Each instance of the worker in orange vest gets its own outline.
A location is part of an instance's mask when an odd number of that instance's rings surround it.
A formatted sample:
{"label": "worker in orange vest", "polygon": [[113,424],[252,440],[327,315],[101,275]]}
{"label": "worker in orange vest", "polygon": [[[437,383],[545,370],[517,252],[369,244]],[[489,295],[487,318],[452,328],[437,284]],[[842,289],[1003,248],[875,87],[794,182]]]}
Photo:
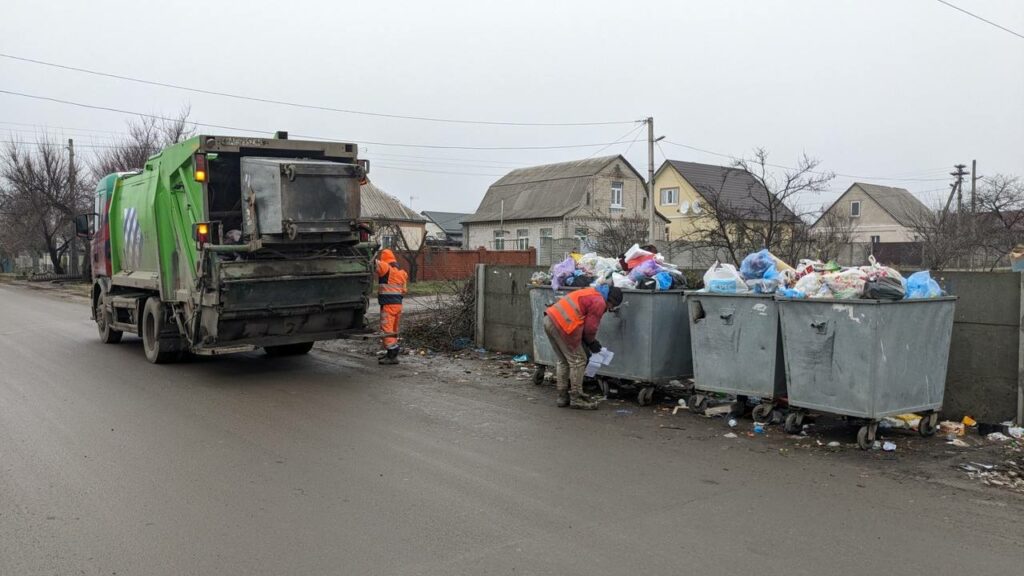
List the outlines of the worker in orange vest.
{"label": "worker in orange vest", "polygon": [[596,337],[602,317],[606,311],[613,310],[622,303],[623,295],[619,288],[603,285],[596,287],[588,287],[570,292],[545,310],[544,329],[557,357],[556,367],[558,406],[592,410],[597,408],[600,400],[584,395],[582,387],[585,369],[588,361],[587,351],[600,352],[602,347]]}
{"label": "worker in orange vest", "polygon": [[408,273],[399,268],[394,253],[389,249],[383,249],[378,255],[375,268],[378,279],[378,301],[380,308],[380,329],[384,335],[381,340],[382,354],[379,359],[379,363],[389,365],[398,364],[399,347],[398,340],[399,325],[403,307],[403,296],[407,291]]}

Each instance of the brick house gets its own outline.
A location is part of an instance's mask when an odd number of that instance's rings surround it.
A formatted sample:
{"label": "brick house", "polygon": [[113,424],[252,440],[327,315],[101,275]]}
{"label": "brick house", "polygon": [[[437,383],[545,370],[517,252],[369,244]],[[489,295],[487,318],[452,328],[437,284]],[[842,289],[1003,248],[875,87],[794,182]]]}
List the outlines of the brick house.
{"label": "brick house", "polygon": [[[465,247],[472,249],[482,247],[492,250],[537,248],[539,264],[544,265],[561,258],[570,250],[585,248],[588,234],[606,218],[647,217],[645,180],[622,155],[616,155],[516,169],[510,172],[490,186],[476,212],[463,220]],[[656,227],[660,235],[664,233],[662,224]]]}

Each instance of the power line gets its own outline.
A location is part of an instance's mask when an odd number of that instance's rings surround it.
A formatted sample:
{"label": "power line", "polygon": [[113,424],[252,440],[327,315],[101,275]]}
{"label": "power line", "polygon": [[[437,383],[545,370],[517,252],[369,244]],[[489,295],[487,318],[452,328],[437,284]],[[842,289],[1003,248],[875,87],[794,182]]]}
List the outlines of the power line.
{"label": "power line", "polygon": [[[835,172],[829,172],[814,170],[807,170],[807,172],[823,175],[831,174],[838,177],[872,180],[883,180],[917,182],[944,181],[948,178],[900,178],[873,176],[854,175]],[[666,143],[677,146],[713,155],[728,158],[737,161],[746,159],[743,158],[712,151],[676,142],[665,140]],[[789,170],[798,170],[798,168],[766,162],[764,165]]]}
{"label": "power line", "polygon": [[[607,143],[554,145],[542,146],[463,146],[393,143],[371,141],[358,139],[350,139],[365,144],[384,146],[435,149],[473,150],[544,150],[599,147],[623,142],[625,140]],[[35,95],[13,91],[0,89],[0,93],[74,106],[83,108],[100,110],[166,121],[177,121],[178,119],[104,106],[94,105],[71,101],[52,97]],[[208,123],[188,120],[186,123],[191,125],[259,134],[269,134],[274,131]],[[346,140],[337,138],[299,134],[292,134],[297,137],[315,140],[333,141]]]}
{"label": "power line", "polygon": [[957,6],[945,0],[936,0],[940,3],[970,16],[993,26],[1016,36],[1020,38],[1024,39],[1024,35],[978,15]]}
{"label": "power line", "polygon": [[416,168],[409,168],[397,166],[383,165],[378,163],[373,166],[374,168],[378,168],[408,171],[415,172],[439,174],[467,176],[476,176],[499,177],[505,176],[505,174],[481,173],[474,173],[449,171],[431,170]]}
{"label": "power line", "polygon": [[570,122],[560,123],[469,120],[381,113],[286,101],[260,97],[249,96],[144,79],[83,68],[3,53],[0,54],[3,58],[87,74],[143,84],[241,100],[323,111],[375,117],[443,123],[481,125],[508,126],[557,127],[614,125],[632,123],[631,121]]}

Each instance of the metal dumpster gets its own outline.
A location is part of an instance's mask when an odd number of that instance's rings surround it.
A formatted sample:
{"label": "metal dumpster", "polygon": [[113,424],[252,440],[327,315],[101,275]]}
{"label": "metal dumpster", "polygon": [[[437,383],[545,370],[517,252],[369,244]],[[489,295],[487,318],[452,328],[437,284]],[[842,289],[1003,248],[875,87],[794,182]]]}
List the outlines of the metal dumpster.
{"label": "metal dumpster", "polygon": [[[685,318],[685,295],[682,290],[650,291],[623,289],[624,301],[615,312],[605,313],[597,336],[604,346],[615,353],[612,363],[598,370],[598,376],[634,381],[643,384],[638,393],[638,401],[642,406],[651,402],[655,385],[690,376],[694,372],[689,339],[689,328]],[[553,367],[557,360],[543,327],[544,311],[569,290],[561,290],[557,294],[549,286],[533,286],[530,290],[534,344],[534,361],[538,366],[534,382],[540,384],[544,375],[544,367]]]}
{"label": "metal dumpster", "polygon": [[[786,395],[785,378],[779,324],[778,304],[773,295],[755,294],[727,294],[690,291],[686,294],[694,373],[695,387],[697,391],[722,393],[736,396],[741,409],[750,395],[762,398],[762,403],[754,409],[753,419],[766,422],[771,417],[774,406],[773,400]],[[691,399],[689,408],[698,413],[703,413],[708,403],[707,395],[697,393]]]}
{"label": "metal dumpster", "polygon": [[[791,407],[827,412],[868,420],[858,433],[858,444],[867,450],[874,442],[879,418],[912,412],[925,412],[918,429],[923,436],[933,435],[943,400],[956,297],[891,301],[865,300],[778,300],[779,304],[789,403]],[[787,432],[800,431],[803,415],[801,411],[791,411],[786,420]]]}

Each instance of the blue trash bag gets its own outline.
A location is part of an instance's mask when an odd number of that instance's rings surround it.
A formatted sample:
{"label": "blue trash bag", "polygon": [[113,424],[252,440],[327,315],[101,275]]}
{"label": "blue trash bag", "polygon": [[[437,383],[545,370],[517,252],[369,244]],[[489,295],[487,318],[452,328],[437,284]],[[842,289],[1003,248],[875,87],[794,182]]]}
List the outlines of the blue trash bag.
{"label": "blue trash bag", "polygon": [[[716,293],[736,293],[740,291],[737,279],[713,279],[708,281],[705,288],[707,292]],[[744,286],[744,291],[747,289]]]}
{"label": "blue trash bag", "polygon": [[777,295],[778,294],[785,298],[796,299],[801,299],[806,298],[806,294],[803,291],[792,288],[784,288],[777,291]]}
{"label": "blue trash bag", "polygon": [[767,249],[762,250],[748,255],[742,262],[740,268],[741,275],[746,279],[760,279],[764,277],[766,271],[771,267],[774,269],[774,259]]}
{"label": "blue trash bag", "polygon": [[657,284],[657,290],[668,290],[671,288],[673,281],[672,277],[667,271],[663,271],[658,273],[653,276]]}
{"label": "blue trash bag", "polygon": [[906,288],[905,299],[911,299],[934,298],[943,296],[944,292],[935,280],[931,278],[929,271],[921,271],[913,274],[906,279]]}

